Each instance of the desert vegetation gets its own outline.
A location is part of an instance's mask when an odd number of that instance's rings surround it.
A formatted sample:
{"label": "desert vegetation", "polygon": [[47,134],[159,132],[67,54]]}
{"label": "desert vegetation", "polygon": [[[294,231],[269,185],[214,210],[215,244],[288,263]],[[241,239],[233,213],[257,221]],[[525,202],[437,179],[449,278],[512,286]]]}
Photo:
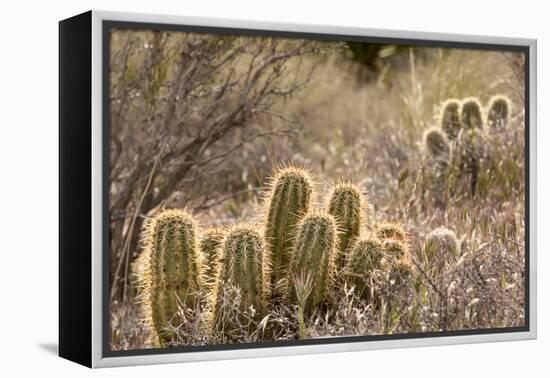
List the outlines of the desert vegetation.
{"label": "desert vegetation", "polygon": [[113,350],[303,339],[322,337],[433,332],[522,326],[524,322],[525,226],[525,169],[523,57],[507,52],[389,46],[191,33],[116,30],[111,33],[111,188],[110,192],[111,302],[111,346]]}

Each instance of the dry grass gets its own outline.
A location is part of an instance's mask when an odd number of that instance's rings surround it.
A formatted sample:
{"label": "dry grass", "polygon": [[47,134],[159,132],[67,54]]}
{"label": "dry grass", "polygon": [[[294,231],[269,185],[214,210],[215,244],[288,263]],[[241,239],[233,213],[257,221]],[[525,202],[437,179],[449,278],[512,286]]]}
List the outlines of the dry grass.
{"label": "dry grass", "polygon": [[[260,145],[248,146],[238,153],[232,177],[248,190],[196,215],[203,227],[229,223],[241,218],[259,219],[262,185],[271,169],[284,161],[306,166],[318,180],[317,193],[325,193],[330,184],[340,179],[352,179],[369,197],[367,234],[377,222],[399,221],[411,236],[413,276],[397,285],[385,272],[380,272],[372,287],[380,298],[376,306],[362,302],[354,293],[354,288],[341,286],[335,307],[319,310],[305,317],[302,333],[299,326],[298,306],[276,305],[266,314],[259,314],[253,309],[239,311],[239,289],[226,287],[222,296],[225,310],[221,319],[217,319],[217,331],[212,337],[193,331],[193,316],[184,307],[180,314],[190,326],[185,330],[173,330],[181,335],[177,344],[232,343],[352,335],[374,335],[523,326],[525,319],[524,307],[525,301],[525,194],[523,80],[516,74],[522,63],[516,56],[493,52],[429,49],[410,49],[408,54],[388,63],[376,79],[367,83],[358,82],[355,66],[336,55],[300,62],[306,67],[316,65],[310,84],[305,90],[276,106],[295,116],[302,128],[298,139],[274,138]],[[439,108],[446,99],[476,96],[485,104],[496,93],[503,93],[512,99],[514,105],[511,124],[499,134],[487,134],[476,196],[471,197],[461,181],[453,181],[442,205],[435,205],[423,196],[418,178],[425,163],[422,136],[425,129],[437,124]],[[111,345],[113,349],[136,349],[150,347],[148,331],[139,326],[137,307],[132,299],[124,304],[112,303]],[[425,262],[423,246],[426,235],[441,225],[453,230],[460,240],[459,254],[445,256],[436,269]],[[257,127],[281,127],[263,124],[266,120],[258,117]],[[280,118],[269,122],[286,122]],[[323,197],[315,199],[323,204]]]}

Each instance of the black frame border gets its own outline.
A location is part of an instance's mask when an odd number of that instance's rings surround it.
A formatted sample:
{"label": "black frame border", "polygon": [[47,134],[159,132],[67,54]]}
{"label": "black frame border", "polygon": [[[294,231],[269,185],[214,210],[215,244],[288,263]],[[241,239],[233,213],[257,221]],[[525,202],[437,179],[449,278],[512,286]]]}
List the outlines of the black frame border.
{"label": "black frame border", "polygon": [[[285,347],[392,340],[398,340],[460,336],[530,332],[530,179],[530,81],[532,73],[530,69],[530,46],[496,43],[446,41],[442,39],[431,40],[410,38],[377,37],[337,34],[238,28],[123,21],[111,20],[102,20],[102,27],[102,176],[103,180],[102,195],[102,236],[102,315],[101,324],[102,338],[101,353],[103,358],[201,352],[230,350]],[[110,72],[109,68],[110,48],[110,34],[112,29],[151,30],[222,34],[253,37],[257,36],[332,41],[364,42],[403,45],[411,45],[417,47],[446,48],[485,50],[520,53],[524,54],[525,96],[525,244],[524,296],[525,314],[524,327],[510,327],[402,334],[350,336],[301,340],[196,346],[126,350],[110,350],[110,288],[109,271],[111,254],[109,241],[110,137]]]}

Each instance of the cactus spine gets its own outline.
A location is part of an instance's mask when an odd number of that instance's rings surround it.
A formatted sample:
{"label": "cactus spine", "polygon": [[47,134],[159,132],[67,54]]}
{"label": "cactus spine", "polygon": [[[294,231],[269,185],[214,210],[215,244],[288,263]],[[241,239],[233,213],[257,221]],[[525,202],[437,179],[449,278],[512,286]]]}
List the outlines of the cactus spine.
{"label": "cactus spine", "polygon": [[461,112],[461,119],[464,129],[469,130],[476,129],[480,129],[483,127],[482,106],[477,98],[472,97],[463,100]]}
{"label": "cactus spine", "polygon": [[510,100],[506,96],[500,95],[491,97],[489,104],[489,108],[487,116],[487,122],[491,127],[496,128],[502,128],[506,127],[509,121],[511,105],[510,104]]}
{"label": "cactus spine", "polygon": [[[304,275],[311,275],[313,283],[313,289],[309,297],[305,303],[304,311],[308,311],[319,305],[330,301],[332,288],[335,278],[336,267],[335,262],[336,249],[338,241],[336,222],[332,215],[317,210],[306,215],[300,222],[296,237],[294,249],[292,253],[291,270],[293,276]],[[292,290],[293,302],[297,301],[295,290]]]}
{"label": "cactus spine", "polygon": [[443,105],[441,116],[441,126],[442,130],[446,133],[448,140],[452,141],[456,139],[461,129],[460,114],[460,102],[455,99],[448,99]]}
{"label": "cactus spine", "polygon": [[328,207],[328,211],[337,221],[339,232],[338,252],[336,260],[337,269],[344,268],[346,257],[346,252],[354,240],[359,236],[362,225],[362,196],[360,190],[354,185],[350,183],[341,183],[336,185],[329,199]]}
{"label": "cactus spine", "polygon": [[383,256],[382,244],[376,239],[372,238],[358,239],[351,247],[344,274],[347,283],[351,286],[355,286],[355,293],[361,298],[366,299],[370,302],[372,298],[370,285],[372,278],[373,271],[380,269]]}
{"label": "cactus spine", "polygon": [[165,210],[152,220],[146,223],[144,256],[147,260],[144,268],[142,301],[147,322],[155,331],[161,346],[168,345],[176,339],[170,328],[178,327],[179,321],[177,314],[179,305],[183,304],[191,308],[195,307],[199,290],[203,286],[202,267],[202,259],[197,247],[196,237],[197,233],[197,225],[191,215],[181,210]]}
{"label": "cactus spine", "polygon": [[294,167],[285,167],[276,172],[270,186],[267,201],[266,217],[264,226],[267,249],[269,259],[272,263],[272,269],[270,277],[271,292],[277,299],[286,296],[289,286],[288,275],[291,252],[297,224],[310,207],[313,188],[313,184],[307,171]]}
{"label": "cactus spine", "polygon": [[222,242],[221,249],[222,253],[220,262],[219,283],[232,285],[240,288],[242,309],[247,309],[251,306],[258,310],[264,310],[266,307],[270,288],[267,284],[268,280],[270,263],[267,258],[262,237],[256,226],[245,224],[238,224],[230,228]]}

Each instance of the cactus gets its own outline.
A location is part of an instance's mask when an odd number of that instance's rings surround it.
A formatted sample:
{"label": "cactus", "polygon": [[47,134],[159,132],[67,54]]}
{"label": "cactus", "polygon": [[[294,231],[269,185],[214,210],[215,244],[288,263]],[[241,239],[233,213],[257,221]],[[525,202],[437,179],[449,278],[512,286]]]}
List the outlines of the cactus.
{"label": "cactus", "polygon": [[382,249],[384,253],[384,259],[383,264],[389,273],[390,282],[399,285],[406,281],[413,273],[412,263],[411,265],[410,246],[406,240],[387,239],[382,242]]}
{"label": "cactus", "polygon": [[145,237],[145,248],[143,252],[145,261],[145,267],[143,275],[142,303],[146,321],[155,332],[158,338],[157,342],[162,346],[168,345],[175,340],[175,335],[168,327],[175,328],[179,325],[180,320],[177,315],[179,305],[183,304],[189,308],[193,308],[197,305],[199,289],[204,286],[202,272],[202,259],[197,247],[196,237],[197,233],[197,226],[192,216],[182,210],[165,210],[151,221],[146,222],[144,233]]}
{"label": "cactus", "polygon": [[438,128],[427,129],[424,135],[424,143],[429,155],[423,165],[423,177],[425,185],[423,195],[427,191],[433,200],[435,206],[439,207],[443,207],[446,201],[446,197],[447,181],[449,170],[450,150],[450,146],[444,133]]}
{"label": "cactus", "polygon": [[243,311],[251,306],[257,310],[263,311],[266,307],[270,289],[267,283],[269,278],[270,263],[267,259],[263,240],[258,228],[252,225],[244,224],[238,224],[231,227],[227,232],[221,243],[221,254],[219,272],[219,284],[224,285],[232,285],[238,287],[241,292],[241,303]]}
{"label": "cactus", "polygon": [[350,183],[339,183],[334,188],[329,200],[328,207],[328,211],[337,221],[339,232],[338,255],[337,253],[336,264],[338,269],[343,268],[346,260],[346,252],[352,243],[359,235],[362,225],[362,196],[360,190],[354,185]]}
{"label": "cactus", "polygon": [[220,228],[210,228],[203,232],[200,237],[199,246],[203,259],[204,276],[206,281],[207,280],[211,282],[217,279],[216,274],[217,269],[219,248],[224,236],[224,231]]}
{"label": "cactus", "polygon": [[267,201],[266,217],[264,227],[266,245],[269,259],[272,263],[272,269],[270,277],[271,292],[274,297],[279,299],[286,296],[289,287],[288,276],[290,257],[297,224],[309,209],[313,190],[313,185],[308,172],[300,168],[292,167],[286,167],[276,172],[270,186]]}
{"label": "cactus", "polygon": [[496,95],[498,96],[494,96],[490,99],[487,117],[487,124],[494,128],[506,127],[509,121],[511,110],[511,104],[509,99],[505,96],[501,95]]}
{"label": "cactus", "polygon": [[462,104],[461,115],[461,120],[463,128],[467,130],[476,129],[482,129],[483,125],[482,106],[477,98],[472,97],[463,100]]}
{"label": "cactus", "polygon": [[456,257],[460,251],[459,242],[454,232],[444,227],[440,227],[431,231],[427,237],[424,246],[424,257],[428,265],[441,267],[448,257]]}
{"label": "cactus", "polygon": [[399,224],[390,222],[385,222],[376,225],[375,230],[376,237],[381,241],[384,241],[388,239],[392,239],[405,242],[407,238],[407,234]]}
{"label": "cactus", "polygon": [[344,272],[345,279],[349,286],[355,286],[355,292],[359,297],[371,302],[372,298],[370,290],[370,282],[374,271],[380,269],[382,265],[383,254],[382,244],[377,239],[371,238],[357,239],[351,247]]}
{"label": "cactus", "polygon": [[450,147],[446,137],[444,133],[438,128],[429,128],[424,134],[424,139],[425,147],[432,157],[444,157],[448,155],[450,151]]}
{"label": "cactus", "polygon": [[[338,239],[336,221],[332,215],[319,211],[313,211],[305,216],[299,223],[294,248],[292,252],[292,258],[290,268],[292,277],[302,274],[308,274],[312,276],[313,284],[313,289],[306,302],[304,307],[304,311],[309,311],[321,304],[329,302],[332,297],[331,293],[335,278],[336,270],[335,262]],[[295,290],[291,291],[293,303],[297,302]]]}
{"label": "cactus", "polygon": [[460,102],[455,99],[448,99],[443,105],[441,115],[441,128],[446,134],[448,140],[452,141],[456,139],[461,129],[460,114]]}
{"label": "cactus", "polygon": [[484,145],[483,134],[478,129],[472,129],[470,130],[466,130],[461,134],[457,150],[457,156],[460,167],[459,168],[462,175],[469,176],[470,186],[470,192],[472,196],[475,196],[479,171],[481,162],[484,152]]}

